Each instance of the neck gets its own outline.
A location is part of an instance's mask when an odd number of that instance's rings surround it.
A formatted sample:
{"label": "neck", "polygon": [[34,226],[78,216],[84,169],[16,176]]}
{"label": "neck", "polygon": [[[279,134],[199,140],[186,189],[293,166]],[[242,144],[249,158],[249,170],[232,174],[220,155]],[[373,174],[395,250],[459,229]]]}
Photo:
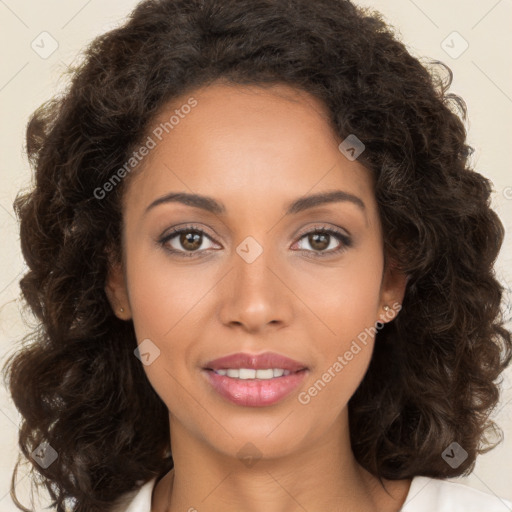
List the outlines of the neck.
{"label": "neck", "polygon": [[219,510],[227,512],[260,512],[282,512],[304,510],[309,512],[344,509],[354,512],[398,511],[405,499],[411,481],[385,481],[387,492],[376,478],[357,464],[350,447],[349,439],[342,429],[320,439],[303,450],[297,450],[285,456],[275,457],[260,455],[254,446],[251,459],[251,446],[242,444],[243,448],[236,457],[220,454],[193,437],[175,423],[171,429],[173,442],[172,450],[175,468],[157,483],[153,497],[152,512],[170,512],[187,511],[213,512]]}

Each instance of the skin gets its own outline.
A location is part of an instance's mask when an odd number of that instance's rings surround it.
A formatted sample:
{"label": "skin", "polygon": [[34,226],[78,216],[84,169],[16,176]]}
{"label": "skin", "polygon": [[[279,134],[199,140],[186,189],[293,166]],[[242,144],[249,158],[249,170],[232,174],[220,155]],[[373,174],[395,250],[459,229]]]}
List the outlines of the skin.
{"label": "skin", "polygon": [[[133,321],[138,342],[148,338],[160,349],[160,355],[144,369],[151,384],[168,407],[174,468],[156,485],[152,500],[152,512],[200,511],[251,512],[317,511],[334,510],[395,512],[402,508],[411,480],[385,481],[389,495],[374,477],[357,463],[350,448],[347,404],[368,369],[374,338],[307,404],[299,403],[298,394],[308,390],[366,328],[391,320],[382,307],[402,303],[407,278],[390,266],[384,270],[383,238],[370,172],[357,161],[350,161],[338,150],[339,139],[331,127],[325,107],[315,97],[284,85],[267,87],[231,85],[219,82],[172,101],[153,124],[167,119],[192,96],[199,102],[145,158],[143,170],[129,177],[124,196],[123,263],[111,267],[106,291],[118,318]],[[260,408],[237,406],[218,395],[205,378],[202,369],[208,360],[243,351],[253,353],[274,351],[304,363],[309,370],[301,386],[278,404]],[[285,217],[287,203],[306,195],[340,189],[361,198],[365,210],[350,202],[329,203]],[[172,191],[208,195],[225,204],[225,214],[215,214],[178,203],[163,203],[144,213],[149,204]],[[314,255],[339,248],[344,242],[331,235],[320,249],[304,234],[325,225],[350,236],[353,243],[343,251],[321,258]],[[191,224],[207,233],[194,251],[177,236],[165,246],[157,241],[173,227]],[[264,251],[249,264],[235,250],[250,235]],[[237,454],[248,443],[252,443],[261,457],[249,468]],[[194,254],[189,258],[171,254],[165,247]]]}

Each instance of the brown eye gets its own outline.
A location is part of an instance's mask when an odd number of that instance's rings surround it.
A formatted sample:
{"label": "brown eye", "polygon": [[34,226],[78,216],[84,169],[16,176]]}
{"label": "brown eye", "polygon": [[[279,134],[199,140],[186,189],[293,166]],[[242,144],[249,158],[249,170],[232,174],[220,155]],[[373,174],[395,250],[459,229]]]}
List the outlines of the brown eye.
{"label": "brown eye", "polygon": [[183,256],[193,256],[211,249],[211,247],[204,247],[204,242],[207,240],[212,241],[210,237],[203,231],[196,228],[186,227],[181,229],[175,229],[163,237],[159,242],[163,246],[172,253]]}
{"label": "brown eye", "polygon": [[[304,234],[300,237],[299,242],[304,238],[312,249],[310,250],[303,247],[299,247],[300,250],[312,253],[316,257],[322,257],[336,254],[341,252],[352,246],[352,241],[350,237],[345,234],[329,228],[316,228],[315,230]],[[335,244],[337,240],[339,244]]]}
{"label": "brown eye", "polygon": [[312,247],[316,250],[322,251],[326,249],[329,245],[329,243],[331,236],[325,233],[314,233],[307,235],[308,241]]}
{"label": "brown eye", "polygon": [[[204,256],[213,247],[203,247],[205,241],[213,242],[212,238],[202,230],[194,227],[185,227],[180,229],[175,229],[160,239],[159,243],[168,251],[179,256],[191,257],[192,256]],[[306,233],[299,238],[299,242],[305,239],[311,248],[299,247],[299,251],[309,253],[314,257],[332,256],[341,252],[352,246],[352,239],[347,235],[334,229],[325,227],[316,229]]]}
{"label": "brown eye", "polygon": [[196,232],[184,232],[180,234],[178,239],[181,246],[187,250],[195,251],[195,250],[199,249],[202,244],[202,235]]}

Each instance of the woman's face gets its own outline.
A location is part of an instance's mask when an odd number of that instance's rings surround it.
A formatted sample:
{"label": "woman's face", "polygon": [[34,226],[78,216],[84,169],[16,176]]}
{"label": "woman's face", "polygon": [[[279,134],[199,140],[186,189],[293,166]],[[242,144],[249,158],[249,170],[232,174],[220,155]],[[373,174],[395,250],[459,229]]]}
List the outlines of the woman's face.
{"label": "woman's face", "polygon": [[[370,173],[362,165],[343,156],[322,104],[312,96],[284,86],[265,88],[215,84],[176,101],[157,118],[150,136],[156,145],[143,160],[144,169],[131,177],[124,195],[124,272],[113,268],[108,286],[109,295],[119,317],[133,320],[149,381],[170,411],[171,436],[189,435],[223,455],[236,456],[247,442],[264,457],[275,457],[312,446],[347,428],[346,406],[365,374],[372,354],[375,322],[392,318],[381,309],[387,304],[393,313],[403,296],[405,281],[402,275],[383,271],[383,241]],[[258,372],[256,381],[212,374],[210,361],[237,353],[256,355],[272,352],[298,362],[302,372],[266,380],[268,372]],[[186,202],[171,200],[169,195],[181,193],[211,198]],[[336,192],[335,201],[323,202],[308,198]],[[261,368],[281,368],[285,362],[262,361]],[[250,368],[251,360],[223,366]],[[187,230],[182,235],[170,233],[174,228]],[[240,376],[255,376],[242,370]]]}

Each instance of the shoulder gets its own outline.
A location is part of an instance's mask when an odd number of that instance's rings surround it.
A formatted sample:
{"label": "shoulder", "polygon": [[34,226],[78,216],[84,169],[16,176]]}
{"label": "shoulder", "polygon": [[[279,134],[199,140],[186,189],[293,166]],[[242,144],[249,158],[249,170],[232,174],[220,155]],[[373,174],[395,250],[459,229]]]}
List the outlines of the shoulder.
{"label": "shoulder", "polygon": [[151,512],[152,494],[154,488],[157,480],[156,477],[145,483],[139,488],[129,492],[120,497],[109,511],[110,512]]}
{"label": "shoulder", "polygon": [[512,512],[512,502],[490,493],[486,493],[462,484],[450,481],[421,476],[414,476],[408,494],[400,512],[483,512]]}

